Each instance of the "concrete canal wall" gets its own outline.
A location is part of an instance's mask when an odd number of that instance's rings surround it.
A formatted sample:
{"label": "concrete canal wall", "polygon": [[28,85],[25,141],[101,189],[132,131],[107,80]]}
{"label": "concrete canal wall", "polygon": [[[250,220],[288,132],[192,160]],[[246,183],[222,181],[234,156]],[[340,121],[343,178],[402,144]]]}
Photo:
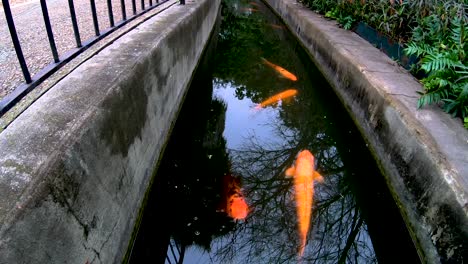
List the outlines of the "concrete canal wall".
{"label": "concrete canal wall", "polygon": [[412,76],[381,52],[352,32],[339,28],[335,22],[325,19],[294,0],[265,0],[279,15],[304,46],[314,61],[330,83],[360,130],[385,177],[418,249],[420,257],[424,263],[465,263],[468,249],[468,131],[463,128],[459,119],[453,119],[435,106],[416,109],[418,96],[416,91],[421,91],[422,87]]}
{"label": "concrete canal wall", "polygon": [[188,1],[184,7],[175,1],[173,5],[123,36],[77,68],[39,99],[4,130],[0,135],[0,263],[121,263],[132,241],[132,234],[139,218],[144,199],[159,159],[198,61],[207,42],[219,13],[220,0]]}

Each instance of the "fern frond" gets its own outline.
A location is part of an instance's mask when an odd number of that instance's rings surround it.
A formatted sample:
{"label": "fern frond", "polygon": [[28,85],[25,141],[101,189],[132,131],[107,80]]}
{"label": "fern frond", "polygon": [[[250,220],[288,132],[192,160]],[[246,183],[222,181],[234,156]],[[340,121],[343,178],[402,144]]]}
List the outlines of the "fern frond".
{"label": "fern frond", "polygon": [[457,109],[460,103],[460,102],[455,100],[449,99],[444,99],[444,104],[443,109],[448,113],[452,114],[453,118],[454,117],[457,115],[458,109]]}
{"label": "fern frond", "polygon": [[459,95],[457,99],[458,100],[463,101],[467,101],[468,103],[468,82],[465,82],[460,88],[459,90],[461,90]]}
{"label": "fern frond", "polygon": [[459,19],[455,18],[451,21],[452,26],[451,31],[451,37],[450,35],[451,40],[459,46],[463,45],[465,40],[467,36],[467,29],[463,22]]}
{"label": "fern frond", "polygon": [[456,57],[452,52],[444,52],[440,53],[434,53],[428,54],[422,59],[422,63],[421,68],[422,69],[429,73],[429,72],[436,71],[444,70],[450,68],[455,68],[459,63]]}
{"label": "fern frond", "polygon": [[459,63],[456,67],[455,73],[457,74],[458,78],[459,79],[455,80],[455,83],[457,83],[464,80],[468,79],[468,66],[465,65],[461,63]]}
{"label": "fern frond", "polygon": [[414,42],[410,42],[406,48],[405,47],[404,51],[408,56],[411,55],[417,55],[415,56],[420,57],[423,55],[429,54],[433,53],[434,49],[431,45],[423,43],[422,44],[418,44]]}
{"label": "fern frond", "polygon": [[424,106],[425,105],[427,105],[439,102],[445,97],[445,92],[443,91],[433,91],[435,92],[430,92],[423,95],[418,99],[418,108],[420,108]]}

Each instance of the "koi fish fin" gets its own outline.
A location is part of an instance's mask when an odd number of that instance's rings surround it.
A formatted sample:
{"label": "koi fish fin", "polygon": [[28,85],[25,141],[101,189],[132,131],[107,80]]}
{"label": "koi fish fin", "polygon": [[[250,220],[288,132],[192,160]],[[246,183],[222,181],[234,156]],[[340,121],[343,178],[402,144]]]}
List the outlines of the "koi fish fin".
{"label": "koi fish fin", "polygon": [[264,64],[268,65],[269,66],[274,68],[275,65],[270,62],[266,59],[262,57],[260,57],[260,58]]}
{"label": "koi fish fin", "polygon": [[313,177],[315,181],[322,183],[324,180],[323,176],[321,175],[316,171],[314,171],[314,173]]}
{"label": "koi fish fin", "polygon": [[293,166],[289,168],[288,168],[285,173],[286,178],[290,178],[294,176],[295,172],[295,167]]}

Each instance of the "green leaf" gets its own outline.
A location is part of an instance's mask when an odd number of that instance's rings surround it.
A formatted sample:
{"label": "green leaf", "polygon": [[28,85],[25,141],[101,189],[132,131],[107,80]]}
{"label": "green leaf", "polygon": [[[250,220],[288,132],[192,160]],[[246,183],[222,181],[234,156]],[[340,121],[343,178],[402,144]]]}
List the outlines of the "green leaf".
{"label": "green leaf", "polygon": [[441,53],[433,53],[429,54],[422,59],[422,63],[421,68],[424,70],[428,73],[434,71],[439,71],[444,70],[450,68],[455,68],[458,63],[460,63],[456,60],[454,60],[454,55],[449,52],[443,52]]}
{"label": "green leaf", "polygon": [[468,83],[467,81],[464,85],[462,90],[458,98],[458,100],[464,100],[462,99],[468,100]]}

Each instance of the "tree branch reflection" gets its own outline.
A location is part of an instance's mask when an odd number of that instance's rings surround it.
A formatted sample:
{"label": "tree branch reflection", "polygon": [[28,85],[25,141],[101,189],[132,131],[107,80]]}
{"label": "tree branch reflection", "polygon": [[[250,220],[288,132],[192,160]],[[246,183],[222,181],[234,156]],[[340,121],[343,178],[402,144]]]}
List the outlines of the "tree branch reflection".
{"label": "tree branch reflection", "polygon": [[317,186],[315,198],[316,202],[311,209],[313,218],[304,260],[307,263],[372,263],[376,261],[371,242],[366,231],[366,227],[351,192],[343,164],[336,147],[331,139],[316,126],[317,130],[286,127],[282,124],[269,124],[281,139],[281,143],[265,142],[253,133],[250,134],[241,148],[229,152],[233,170],[237,175],[242,175],[243,183],[252,210],[247,220],[239,225],[235,231],[229,235],[230,243],[221,243],[215,250],[216,261],[223,262],[241,256],[244,263],[289,263],[297,261],[298,236],[296,231],[297,227],[292,181],[284,177],[284,172],[293,162],[296,154],[303,149],[311,149],[316,157],[320,173],[325,176],[325,184]]}

